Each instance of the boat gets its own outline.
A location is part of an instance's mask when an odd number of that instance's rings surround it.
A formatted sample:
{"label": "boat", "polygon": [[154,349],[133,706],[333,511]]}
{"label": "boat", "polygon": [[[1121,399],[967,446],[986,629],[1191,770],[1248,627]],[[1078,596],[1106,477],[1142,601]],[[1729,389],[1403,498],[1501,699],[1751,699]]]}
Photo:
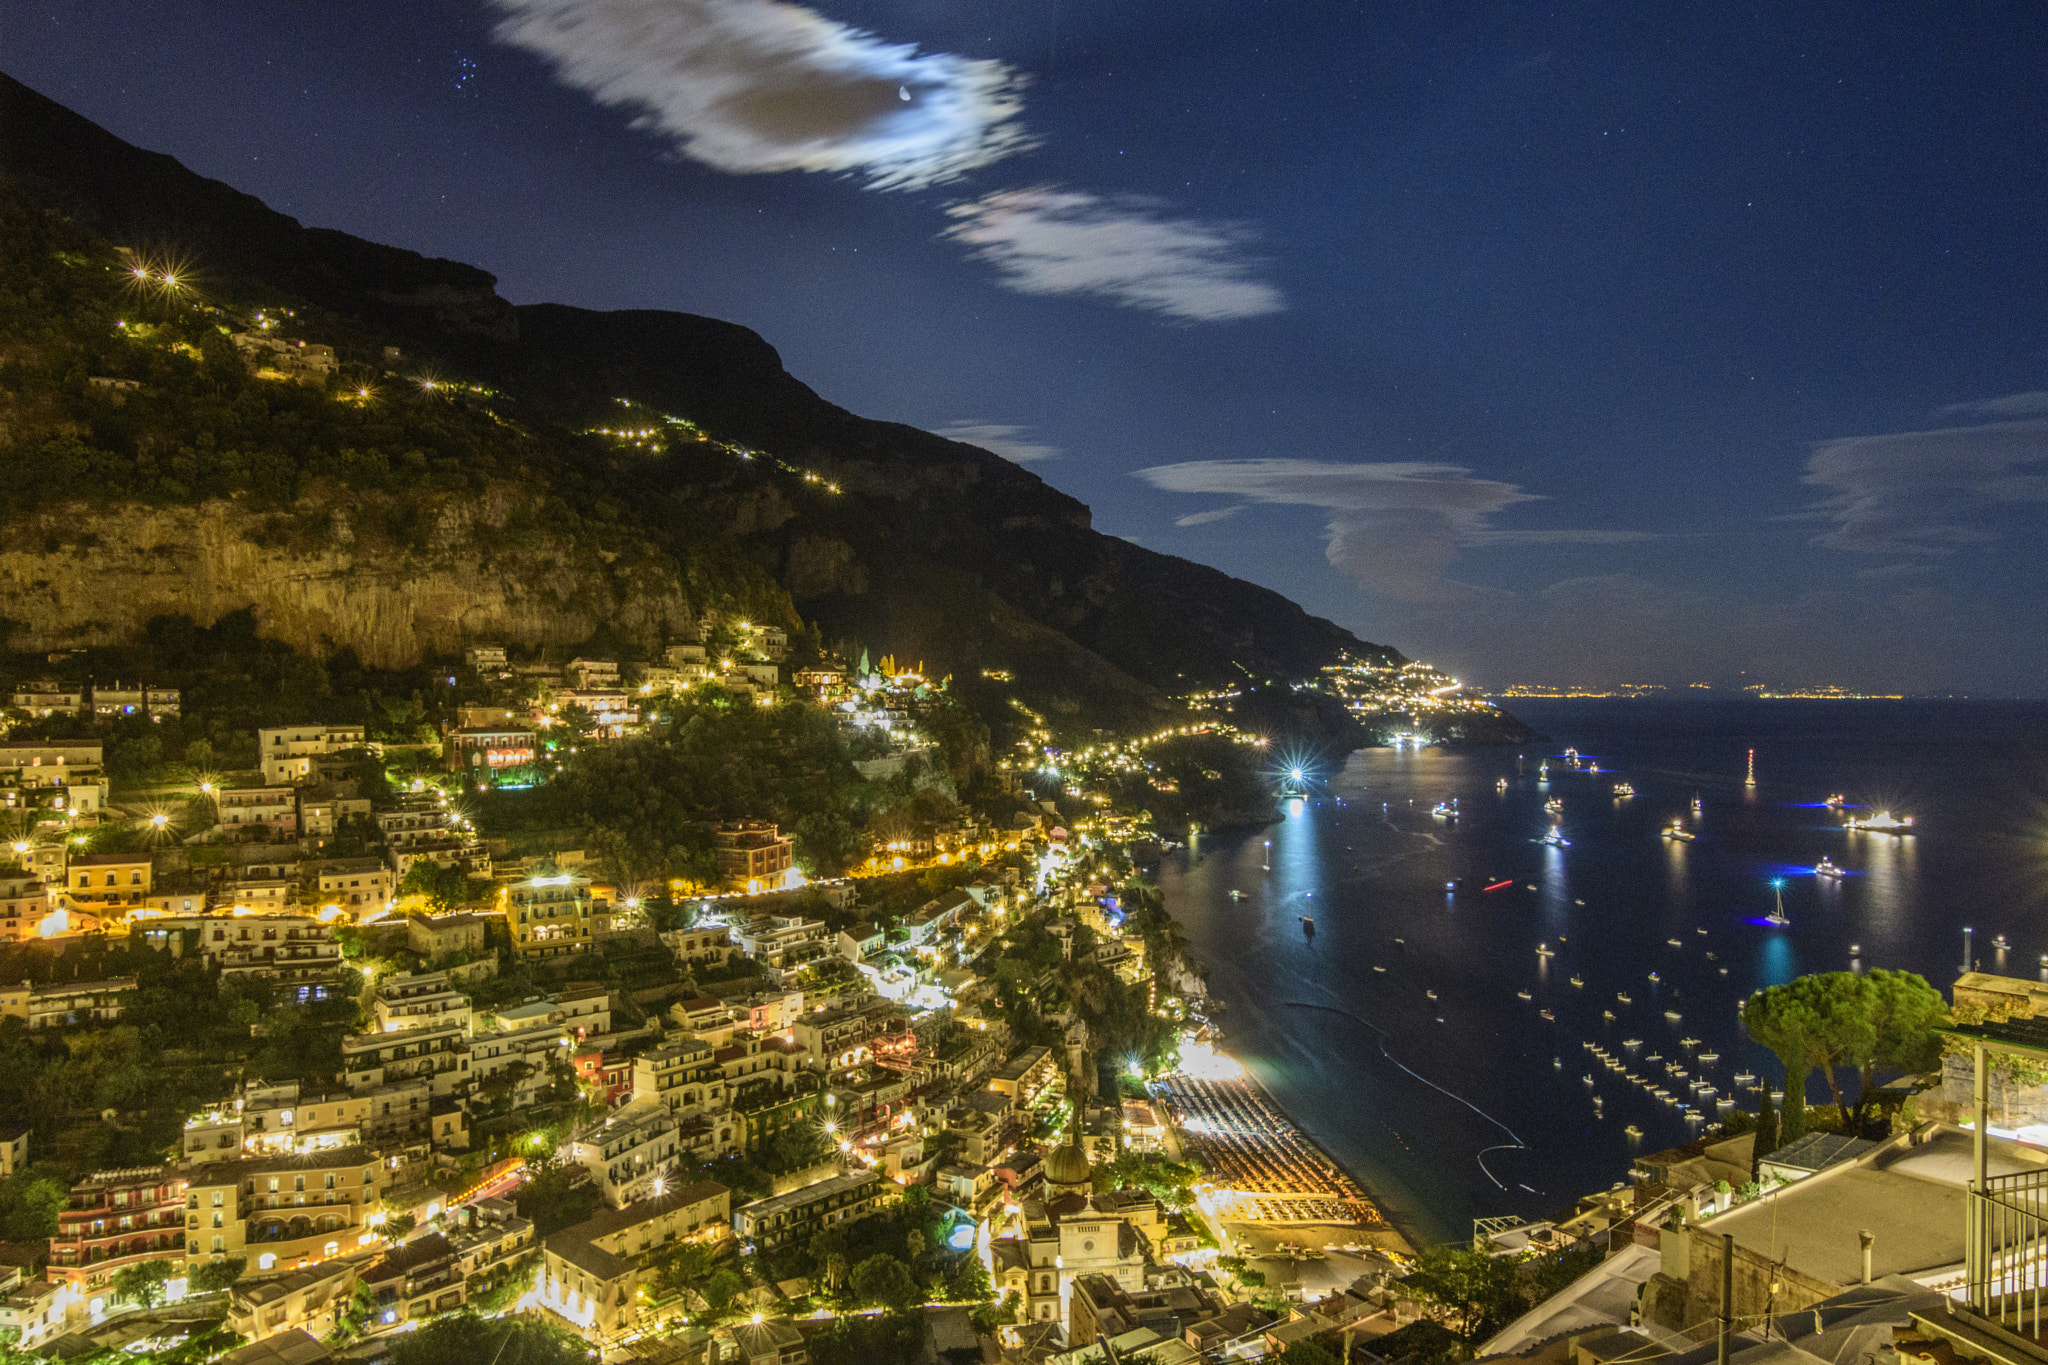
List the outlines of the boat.
{"label": "boat", "polygon": [[1824,857],[1815,865],[1814,872],[1817,877],[1840,879],[1844,875],[1841,869],[1829,858]]}
{"label": "boat", "polygon": [[1533,999],[1532,994],[1528,991],[1525,990],[1517,992],[1518,998],[1525,1001]]}
{"label": "boat", "polygon": [[1667,1010],[1663,1013],[1667,1021],[1676,1022],[1680,1021],[1682,1017],[1679,1011],[1671,1010]]}
{"label": "boat", "polygon": [[1995,949],[2002,951],[2006,950],[2010,947],[2007,937],[2003,933],[1995,936],[1993,945]]}
{"label": "boat", "polygon": [[[1571,846],[1571,841],[1562,835],[1561,831],[1553,829],[1536,841],[1547,846],[1562,848]],[[1537,889],[1532,885],[1530,889]]]}
{"label": "boat", "polygon": [[1304,934],[1309,937],[1313,937],[1315,932],[1315,919],[1307,914],[1300,917]]}
{"label": "boat", "polygon": [[1612,789],[1614,796],[1618,798],[1632,797],[1635,793],[1633,786],[1627,782],[1615,783]]}
{"label": "boat", "polygon": [[1616,1020],[1617,1016],[1612,1010],[1603,1010],[1603,1018],[1607,1021],[1611,1022]]}
{"label": "boat", "polygon": [[1553,1057],[1553,1070],[1561,1070],[1562,1068],[1561,1058]]}
{"label": "boat", "polygon": [[1583,978],[1575,975],[1569,979],[1571,985],[1575,988],[1583,988],[1584,984]]}
{"label": "boat", "polygon": [[1504,777],[1499,779],[1496,784],[1496,790],[1503,793],[1507,791],[1509,785],[1507,779]]}
{"label": "boat", "polygon": [[1682,941],[1676,938],[1667,938],[1667,945],[1675,947],[1683,947]]}
{"label": "boat", "polygon": [[1648,980],[1652,983],[1658,983],[1661,979],[1658,973],[1653,971],[1648,974]]}
{"label": "boat", "polygon": [[1642,1043],[1642,1039],[1625,1039],[1623,1044],[1625,1048],[1633,1048],[1640,1047]]}
{"label": "boat", "polygon": [[1594,1078],[1591,1073],[1587,1073],[1582,1077],[1582,1081],[1586,1086],[1591,1087],[1594,1083]]}
{"label": "boat", "polygon": [[1631,1124],[1625,1127],[1624,1132],[1628,1137],[1640,1139],[1643,1135],[1643,1132],[1637,1125]]}
{"label": "boat", "polygon": [[1543,808],[1545,812],[1553,815],[1562,813],[1563,807],[1563,802],[1561,798],[1554,797],[1546,800]]}
{"label": "boat", "polygon": [[1756,1074],[1747,1072],[1740,1072],[1733,1077],[1736,1083],[1746,1085],[1752,1083],[1756,1080]]}
{"label": "boat", "polygon": [[1539,766],[1539,780],[1547,780],[1548,772],[1548,764],[1546,759]]}
{"label": "boat", "polygon": [[1702,1063],[1711,1063],[1718,1062],[1720,1055],[1715,1052],[1703,1052],[1698,1055],[1697,1060]]}
{"label": "boat", "polygon": [[1692,800],[1691,805],[1692,812],[1696,815],[1700,814],[1703,808],[1702,801],[1699,795],[1696,793]]}
{"label": "boat", "polygon": [[1683,842],[1695,841],[1696,835],[1684,828],[1680,819],[1674,818],[1670,825],[1666,827],[1660,832],[1662,837],[1668,840]]}
{"label": "boat", "polygon": [[1454,807],[1445,802],[1439,802],[1431,810],[1432,817],[1449,819],[1456,818],[1457,813]]}
{"label": "boat", "polygon": [[1434,1001],[1438,999],[1437,993],[1433,990],[1426,990],[1425,993],[1427,999]]}
{"label": "boat", "polygon": [[1549,957],[1555,955],[1555,950],[1548,947],[1547,943],[1543,942],[1539,942],[1536,952],[1539,957]]}
{"label": "boat", "polygon": [[1631,1004],[1632,1000],[1631,996],[1625,992],[1617,993],[1616,998],[1618,1002],[1626,1004]]}
{"label": "boat", "polygon": [[1835,809],[1842,809],[1846,804],[1846,798],[1844,794],[1837,793],[1828,795],[1823,805]]}
{"label": "boat", "polygon": [[1555,1015],[1550,1009],[1542,1009],[1538,1013],[1543,1020],[1555,1022]]}
{"label": "boat", "polygon": [[1239,889],[1234,888],[1229,891],[1229,899],[1234,902],[1241,900],[1242,894]]}
{"label": "boat", "polygon": [[1586,771],[1590,774],[1597,774],[1600,770],[1598,763],[1595,761],[1587,764]]}
{"label": "boat", "polygon": [[1386,970],[1384,965],[1374,964],[1372,970],[1376,973],[1384,973]]}
{"label": "boat", "polygon": [[1774,879],[1773,883],[1775,898],[1775,907],[1771,914],[1765,917],[1767,923],[1779,927],[1789,926],[1790,922],[1784,911],[1782,903],[1782,879]]}
{"label": "boat", "polygon": [[1880,811],[1866,818],[1849,817],[1844,824],[1846,829],[1857,831],[1891,834],[1901,836],[1914,833],[1914,816],[1894,817],[1890,811]]}
{"label": "boat", "polygon": [[1688,1051],[1698,1046],[1701,1040],[1697,1038],[1681,1038],[1680,1045]]}

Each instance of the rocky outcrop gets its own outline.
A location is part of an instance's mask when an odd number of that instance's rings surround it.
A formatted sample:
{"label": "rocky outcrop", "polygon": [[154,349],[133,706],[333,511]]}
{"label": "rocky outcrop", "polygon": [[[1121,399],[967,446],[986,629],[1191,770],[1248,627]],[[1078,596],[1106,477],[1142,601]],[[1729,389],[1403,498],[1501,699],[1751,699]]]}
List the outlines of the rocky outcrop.
{"label": "rocky outcrop", "polygon": [[695,617],[693,594],[673,565],[643,549],[601,549],[546,530],[515,529],[530,509],[515,489],[498,489],[404,509],[415,543],[399,545],[387,529],[395,506],[377,499],[351,496],[309,498],[283,512],[257,511],[232,500],[191,507],[67,507],[9,526],[0,544],[0,613],[12,623],[11,645],[39,650],[131,642],[154,616],[185,615],[204,627],[238,609],[253,608],[261,633],[322,656],[350,646],[372,667],[403,667],[483,641],[526,647],[580,645],[603,624],[616,636],[654,650]]}

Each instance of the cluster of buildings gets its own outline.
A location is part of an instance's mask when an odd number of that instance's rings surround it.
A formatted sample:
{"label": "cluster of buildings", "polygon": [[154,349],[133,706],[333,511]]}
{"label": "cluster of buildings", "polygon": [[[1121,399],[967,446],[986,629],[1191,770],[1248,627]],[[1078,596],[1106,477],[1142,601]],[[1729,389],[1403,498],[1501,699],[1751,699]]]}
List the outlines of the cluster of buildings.
{"label": "cluster of buildings", "polygon": [[719,625],[720,644],[707,643],[708,632],[700,625],[666,647],[658,659],[628,661],[580,655],[564,664],[512,661],[503,646],[479,645],[465,650],[465,666],[502,695],[495,704],[462,707],[444,739],[449,766],[478,787],[533,781],[533,766],[567,733],[581,730],[585,739],[602,741],[641,733],[645,702],[712,682],[729,692],[768,704],[792,681],[802,691],[814,674],[793,679],[784,675],[789,642],[784,628],[737,620]]}

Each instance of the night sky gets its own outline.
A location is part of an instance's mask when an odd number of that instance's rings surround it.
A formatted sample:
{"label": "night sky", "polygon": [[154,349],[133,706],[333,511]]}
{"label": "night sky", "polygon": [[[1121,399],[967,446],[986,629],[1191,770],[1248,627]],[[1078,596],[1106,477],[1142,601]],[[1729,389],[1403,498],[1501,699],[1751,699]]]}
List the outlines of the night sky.
{"label": "night sky", "polygon": [[954,433],[1017,459],[1094,507],[1097,528],[1267,584],[1348,627],[1491,688],[1512,683],[1837,684],[1871,690],[2048,695],[2048,13],[2037,5],[1583,6],[1020,0],[818,0],[421,0],[417,3],[0,3],[0,68],[128,139],[244,189],[302,220],[486,267],[512,301],[690,310],[754,327],[813,389],[856,412]]}

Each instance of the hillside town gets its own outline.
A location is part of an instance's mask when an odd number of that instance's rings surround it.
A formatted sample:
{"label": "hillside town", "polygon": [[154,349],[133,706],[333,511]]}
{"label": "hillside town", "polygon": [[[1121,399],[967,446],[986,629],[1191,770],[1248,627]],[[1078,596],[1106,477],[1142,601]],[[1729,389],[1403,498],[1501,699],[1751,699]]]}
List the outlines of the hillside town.
{"label": "hillside town", "polygon": [[[314,720],[256,728],[240,756],[138,781],[106,753],[189,720],[179,689],[28,676],[18,681],[0,762],[15,859],[1,888],[11,989],[0,990],[0,1039],[15,1062],[0,1176],[12,1256],[0,1327],[16,1350],[269,1348],[295,1341],[365,1361],[424,1322],[469,1312],[544,1321],[616,1359],[797,1359],[824,1326],[860,1331],[877,1305],[917,1317],[908,1352],[940,1339],[1038,1360],[1084,1347],[1104,1325],[1239,1354],[1291,1317],[1283,1298],[1216,1275],[1218,1240],[1164,1102],[1148,1089],[1204,1031],[1202,984],[1126,847],[1143,816],[1028,788],[1030,732],[972,802],[954,799],[939,738],[947,684],[885,660],[788,662],[784,631],[727,620],[647,661],[519,659],[493,646],[468,650],[438,735]],[[863,780],[909,795],[832,867],[788,830],[742,811],[706,824],[688,875],[637,875],[625,856],[494,829],[490,805],[566,784],[579,756],[629,751],[676,726],[676,705],[825,719]]]}

